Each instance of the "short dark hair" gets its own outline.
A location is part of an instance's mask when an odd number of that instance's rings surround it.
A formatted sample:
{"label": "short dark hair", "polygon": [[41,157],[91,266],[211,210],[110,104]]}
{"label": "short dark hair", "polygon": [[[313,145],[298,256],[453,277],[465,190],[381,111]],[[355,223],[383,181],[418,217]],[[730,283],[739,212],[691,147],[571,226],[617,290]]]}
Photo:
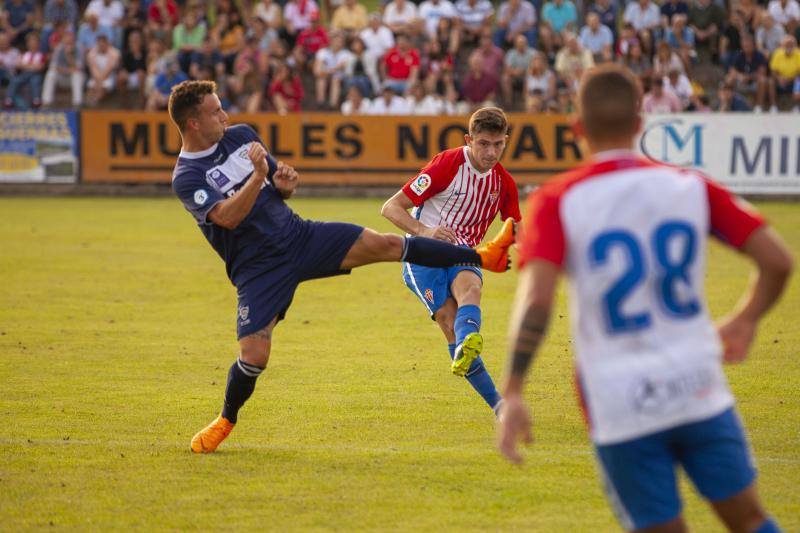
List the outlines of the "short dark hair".
{"label": "short dark hair", "polygon": [[469,123],[469,134],[474,135],[481,132],[498,133],[506,134],[508,130],[508,121],[504,112],[499,107],[484,107],[474,112],[471,117]]}
{"label": "short dark hair", "polygon": [[168,111],[171,119],[176,124],[180,131],[184,131],[188,119],[196,115],[196,107],[202,103],[204,97],[209,94],[215,94],[217,87],[215,82],[206,80],[188,80],[180,83],[173,87],[170,94],[168,104]]}
{"label": "short dark hair", "polygon": [[591,140],[615,140],[634,135],[636,131],[642,96],[639,82],[631,71],[623,66],[612,64],[605,64],[588,71],[582,78],[578,95],[579,114],[586,137]]}

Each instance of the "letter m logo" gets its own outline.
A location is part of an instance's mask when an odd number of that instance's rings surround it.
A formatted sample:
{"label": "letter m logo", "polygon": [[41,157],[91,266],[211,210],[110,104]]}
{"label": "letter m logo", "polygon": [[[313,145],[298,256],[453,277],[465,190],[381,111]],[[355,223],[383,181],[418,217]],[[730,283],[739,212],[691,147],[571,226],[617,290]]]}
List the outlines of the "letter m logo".
{"label": "letter m logo", "polygon": [[[662,162],[677,164],[681,166],[691,166],[700,167],[704,166],[702,158],[702,125],[695,125],[689,128],[685,135],[681,136],[675,124],[666,124],[663,126],[662,151]],[[676,159],[679,154],[684,154],[687,150],[692,154],[689,160],[681,158],[681,161],[673,161],[670,155],[671,153]],[[674,146],[674,150],[670,149]]]}

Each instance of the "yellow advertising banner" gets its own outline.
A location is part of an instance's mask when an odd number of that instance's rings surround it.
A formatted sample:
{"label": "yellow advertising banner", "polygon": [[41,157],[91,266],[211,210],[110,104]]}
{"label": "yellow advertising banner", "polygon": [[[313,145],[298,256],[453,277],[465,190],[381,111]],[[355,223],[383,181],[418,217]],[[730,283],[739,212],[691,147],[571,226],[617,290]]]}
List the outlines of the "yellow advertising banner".
{"label": "yellow advertising banner", "polygon": [[[303,183],[333,185],[400,185],[411,177],[440,151],[462,145],[469,117],[344,116],[337,114],[308,114],[281,116],[269,114],[233,115],[231,123],[247,123],[254,127],[274,156],[299,170]],[[82,181],[96,183],[168,183],[180,148],[178,132],[165,113],[90,111],[81,112],[81,159]],[[501,162],[521,184],[537,183],[580,162],[582,156],[568,116],[532,116],[524,114],[510,114],[509,142]]]}

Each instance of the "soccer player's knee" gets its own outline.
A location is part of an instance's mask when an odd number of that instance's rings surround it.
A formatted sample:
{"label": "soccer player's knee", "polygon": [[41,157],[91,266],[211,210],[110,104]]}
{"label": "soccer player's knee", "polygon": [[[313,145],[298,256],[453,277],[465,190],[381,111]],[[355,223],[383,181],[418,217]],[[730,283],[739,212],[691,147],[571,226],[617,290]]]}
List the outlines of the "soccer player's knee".
{"label": "soccer player's knee", "polygon": [[240,358],[245,362],[263,369],[267,366],[269,354],[269,344],[256,346],[242,346],[241,349]]}
{"label": "soccer player's knee", "polygon": [[381,247],[383,251],[392,255],[401,255],[403,250],[403,237],[399,236],[400,235],[385,233],[387,234],[381,234],[380,236],[382,240]]}
{"label": "soccer player's knee", "polygon": [[465,287],[462,293],[462,299],[466,301],[475,302],[479,302],[481,298],[482,289],[480,283],[471,283]]}

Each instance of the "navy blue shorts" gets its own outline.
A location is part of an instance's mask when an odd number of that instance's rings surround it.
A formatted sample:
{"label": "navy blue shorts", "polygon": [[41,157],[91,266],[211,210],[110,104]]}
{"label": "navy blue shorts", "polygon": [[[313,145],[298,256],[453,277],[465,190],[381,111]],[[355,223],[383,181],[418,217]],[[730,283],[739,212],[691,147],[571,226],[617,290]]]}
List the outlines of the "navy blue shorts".
{"label": "navy blue shorts", "polygon": [[349,274],[350,270],[340,270],[341,263],[365,228],[352,224],[308,221],[300,235],[285,254],[269,263],[262,274],[238,287],[237,335],[239,339],[257,332],[265,327],[276,317],[280,320],[284,318],[293,298],[297,286],[303,281],[345,274]]}
{"label": "navy blue shorts", "polygon": [[681,465],[701,495],[712,502],[728,499],[750,486],[756,475],[746,438],[737,414],[732,407],[716,416],[617,444],[596,446],[597,457],[607,497],[622,526],[627,530],[642,529],[671,521],[681,513],[681,503],[678,491],[675,468],[676,464]]}

